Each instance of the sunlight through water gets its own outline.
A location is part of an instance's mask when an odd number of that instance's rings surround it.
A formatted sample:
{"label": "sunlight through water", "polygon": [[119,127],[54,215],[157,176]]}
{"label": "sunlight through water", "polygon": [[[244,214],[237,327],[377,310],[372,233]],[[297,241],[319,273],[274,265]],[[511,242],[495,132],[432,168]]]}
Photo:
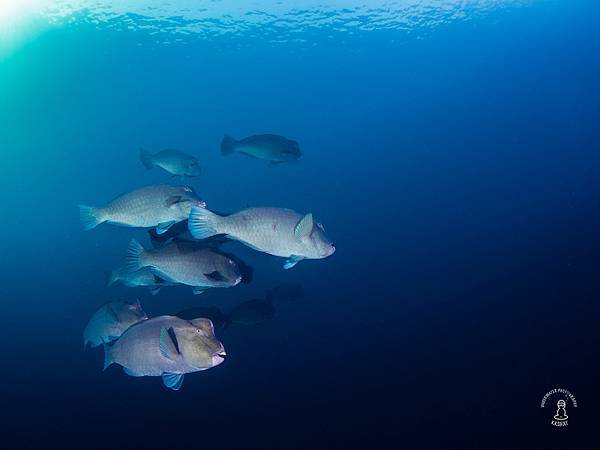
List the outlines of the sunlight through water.
{"label": "sunlight through water", "polygon": [[279,0],[215,1],[191,0],[168,1],[160,0],[68,0],[56,0],[47,4],[43,11],[49,20],[59,22],[74,20],[83,20],[99,26],[146,30],[152,33],[175,33],[185,35],[251,35],[273,40],[287,40],[300,39],[312,30],[326,28],[334,32],[343,32],[347,33],[376,30],[404,30],[429,29],[454,20],[468,20],[472,17],[494,9],[522,4],[526,0],[399,0],[395,1],[377,0],[303,0],[292,2],[283,2]]}

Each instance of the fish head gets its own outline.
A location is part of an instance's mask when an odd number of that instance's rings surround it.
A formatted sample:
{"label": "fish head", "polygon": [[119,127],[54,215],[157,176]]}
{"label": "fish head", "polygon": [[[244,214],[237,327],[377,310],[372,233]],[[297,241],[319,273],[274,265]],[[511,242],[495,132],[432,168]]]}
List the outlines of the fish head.
{"label": "fish head", "polygon": [[197,318],[189,321],[190,326],[185,328],[182,332],[178,331],[178,335],[180,350],[187,364],[199,370],[207,369],[220,364],[224,361],[226,354],[223,344],[215,336],[213,324],[211,320],[204,318]]}
{"label": "fish head", "polygon": [[315,222],[313,229],[309,236],[303,239],[307,252],[305,256],[316,259],[321,259],[332,255],[336,249],[334,244],[330,238],[326,234],[323,225],[317,222]]}
{"label": "fish head", "polygon": [[201,172],[201,170],[200,165],[198,160],[194,158],[188,158],[184,163],[184,171],[186,176],[195,177],[199,176]]}
{"label": "fish head", "polygon": [[286,144],[280,151],[281,161],[290,161],[298,159],[301,157],[301,151],[298,142],[294,140],[287,140]]}
{"label": "fish head", "polygon": [[237,264],[232,259],[220,254],[215,258],[214,265],[215,270],[211,275],[210,279],[219,284],[225,286],[234,286],[240,283],[242,280],[241,272]]}
{"label": "fish head", "polygon": [[136,323],[143,320],[147,320],[148,318],[147,314],[144,311],[138,299],[133,304],[127,303],[127,314],[132,322]]}
{"label": "fish head", "polygon": [[184,220],[188,218],[191,211],[194,207],[206,208],[206,202],[200,199],[193,194],[189,195],[183,196],[178,201],[171,206],[171,208],[175,208],[178,212],[180,219]]}

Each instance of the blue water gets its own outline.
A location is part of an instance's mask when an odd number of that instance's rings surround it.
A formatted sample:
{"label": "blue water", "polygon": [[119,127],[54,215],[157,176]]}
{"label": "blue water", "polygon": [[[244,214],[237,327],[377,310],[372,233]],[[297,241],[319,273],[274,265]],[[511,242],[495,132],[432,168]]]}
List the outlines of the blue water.
{"label": "blue water", "polygon": [[[228,3],[182,4],[172,0],[165,11],[145,7],[57,9],[40,17],[0,52],[0,153],[2,157],[2,327],[0,447],[5,448],[51,448],[372,449],[594,448],[590,435],[599,406],[597,353],[600,246],[598,205],[600,197],[600,31],[599,9],[592,1],[436,2],[398,2],[372,8],[349,1],[338,7],[235,6],[234,12],[215,12]],[[143,289],[104,286],[103,271],[120,265],[131,237],[147,242],[145,231],[104,225],[85,233],[78,220],[77,203],[98,205],[136,187],[170,180],[161,170],[146,171],[137,158],[140,145],[148,149],[175,148],[197,155],[204,172],[191,183],[209,206],[221,212],[266,205],[314,213],[338,247],[329,259],[302,262],[290,270],[282,270],[283,260],[239,246],[230,247],[256,270],[253,283],[194,296],[185,286],[165,289],[155,297]],[[171,314],[193,306],[216,306],[226,311],[284,282],[302,285],[303,299],[277,303],[275,318],[255,326],[231,326],[219,335],[229,355],[221,366],[187,376],[181,392],[167,391],[157,378],[131,378],[115,366],[102,373],[102,351],[82,351],[82,331],[91,314],[106,300],[139,298],[149,315]],[[222,157],[218,147],[224,132],[237,137],[273,132],[298,140],[304,154],[299,162],[272,166],[240,155]],[[559,430],[549,423],[552,412],[539,407],[545,392],[562,386],[577,396],[579,408],[570,408],[569,426]]]}

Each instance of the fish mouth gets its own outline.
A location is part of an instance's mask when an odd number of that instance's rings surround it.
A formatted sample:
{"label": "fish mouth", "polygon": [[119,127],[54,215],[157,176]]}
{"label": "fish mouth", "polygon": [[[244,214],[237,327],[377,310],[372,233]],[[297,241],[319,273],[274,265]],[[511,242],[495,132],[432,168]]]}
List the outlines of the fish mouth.
{"label": "fish mouth", "polygon": [[213,355],[212,360],[213,365],[215,366],[220,364],[225,360],[226,356],[226,352],[224,350],[220,352]]}
{"label": "fish mouth", "polygon": [[200,200],[200,202],[199,200],[197,206],[202,208],[206,208],[206,202],[204,200]]}

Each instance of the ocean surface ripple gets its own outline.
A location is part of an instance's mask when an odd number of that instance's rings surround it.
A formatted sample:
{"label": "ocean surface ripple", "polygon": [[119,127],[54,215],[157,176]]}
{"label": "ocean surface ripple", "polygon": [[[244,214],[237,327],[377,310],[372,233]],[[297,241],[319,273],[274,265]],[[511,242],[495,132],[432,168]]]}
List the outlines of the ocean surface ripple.
{"label": "ocean surface ripple", "polygon": [[279,0],[231,1],[207,1],[183,0],[168,2],[157,0],[124,0],[120,1],[58,0],[43,8],[43,16],[52,22],[88,22],[101,27],[123,28],[144,30],[153,34],[209,37],[233,35],[258,37],[272,41],[304,40],[311,31],[326,29],[333,33],[352,33],[382,30],[403,30],[407,32],[422,32],[453,21],[466,21],[494,9],[512,7],[526,2],[522,0],[402,0],[394,1],[376,0],[359,2],[355,0],[335,0],[326,2],[314,0],[303,0],[295,2],[283,2]]}

